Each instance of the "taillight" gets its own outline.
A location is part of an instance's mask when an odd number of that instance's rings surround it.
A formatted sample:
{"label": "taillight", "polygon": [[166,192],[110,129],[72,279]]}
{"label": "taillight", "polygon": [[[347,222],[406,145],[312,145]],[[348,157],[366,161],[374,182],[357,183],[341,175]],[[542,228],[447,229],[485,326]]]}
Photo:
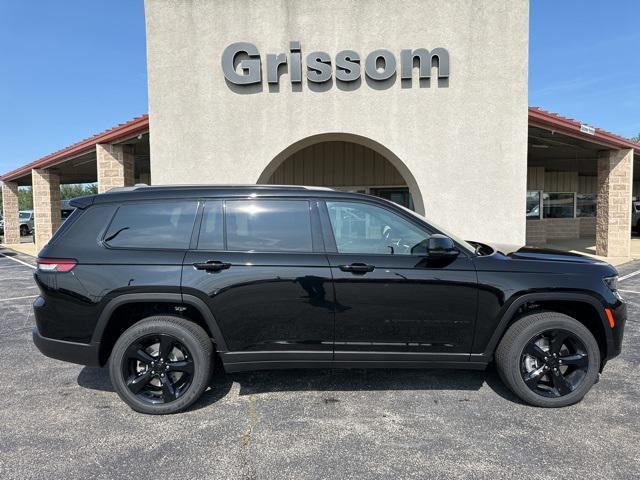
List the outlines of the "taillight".
{"label": "taillight", "polygon": [[36,262],[39,270],[45,272],[68,272],[72,270],[76,265],[77,261],[73,259],[60,259],[38,258]]}

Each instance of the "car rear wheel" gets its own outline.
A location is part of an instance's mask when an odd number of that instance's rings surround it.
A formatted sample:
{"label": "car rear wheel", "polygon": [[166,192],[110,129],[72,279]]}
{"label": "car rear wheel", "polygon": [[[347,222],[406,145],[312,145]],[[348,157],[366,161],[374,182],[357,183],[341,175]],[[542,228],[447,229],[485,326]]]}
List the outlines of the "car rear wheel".
{"label": "car rear wheel", "polygon": [[509,328],[499,345],[495,356],[498,372],[508,388],[522,400],[532,405],[542,407],[560,407],[570,405],[580,401],[590,389],[597,379],[600,363],[600,350],[594,337],[588,329],[575,319],[557,312],[542,312],[528,315],[518,320]]}
{"label": "car rear wheel", "polygon": [[133,409],[139,412],[149,414],[172,414],[186,409],[198,399],[206,388],[209,382],[213,356],[213,345],[207,334],[200,326],[182,318],[167,316],[153,316],[138,322],[124,332],[116,342],[109,361],[109,370],[112,383],[119,396]]}

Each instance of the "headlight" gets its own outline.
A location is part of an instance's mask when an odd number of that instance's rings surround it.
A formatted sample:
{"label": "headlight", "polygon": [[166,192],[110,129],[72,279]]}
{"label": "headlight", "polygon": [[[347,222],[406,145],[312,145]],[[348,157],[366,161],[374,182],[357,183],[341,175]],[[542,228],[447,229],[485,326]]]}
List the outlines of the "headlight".
{"label": "headlight", "polygon": [[622,298],[618,291],[618,276],[616,275],[614,276],[608,277],[604,277],[603,280],[604,282],[607,286],[615,295],[618,299],[622,301]]}

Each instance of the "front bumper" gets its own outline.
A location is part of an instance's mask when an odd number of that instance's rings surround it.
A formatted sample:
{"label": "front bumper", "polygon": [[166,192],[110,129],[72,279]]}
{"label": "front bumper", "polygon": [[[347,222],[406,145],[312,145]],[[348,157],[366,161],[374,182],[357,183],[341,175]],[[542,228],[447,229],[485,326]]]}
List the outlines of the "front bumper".
{"label": "front bumper", "polygon": [[78,364],[96,367],[100,367],[99,356],[99,344],[86,344],[53,339],[42,336],[36,326],[33,329],[33,341],[36,346],[45,356],[56,359]]}
{"label": "front bumper", "polygon": [[[619,302],[619,304],[611,309],[615,320],[615,324],[614,328],[610,329],[607,338],[607,352],[605,360],[609,360],[619,355],[621,352],[624,330],[627,317],[627,305],[623,302]],[[609,328],[608,324],[605,328]]]}

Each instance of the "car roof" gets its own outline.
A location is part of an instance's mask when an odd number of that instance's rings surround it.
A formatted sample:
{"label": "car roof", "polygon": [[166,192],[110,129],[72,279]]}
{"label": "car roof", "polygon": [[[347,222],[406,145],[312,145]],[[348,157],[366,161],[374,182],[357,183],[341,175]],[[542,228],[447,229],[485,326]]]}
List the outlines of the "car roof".
{"label": "car roof", "polygon": [[75,207],[84,208],[92,204],[131,201],[138,201],[162,199],[234,197],[244,198],[249,197],[255,198],[280,196],[293,197],[349,198],[359,197],[372,198],[368,195],[337,191],[327,187],[300,186],[290,185],[253,185],[169,185],[157,186],[137,185],[133,187],[116,188],[102,194],[75,198],[71,202],[71,206]]}

